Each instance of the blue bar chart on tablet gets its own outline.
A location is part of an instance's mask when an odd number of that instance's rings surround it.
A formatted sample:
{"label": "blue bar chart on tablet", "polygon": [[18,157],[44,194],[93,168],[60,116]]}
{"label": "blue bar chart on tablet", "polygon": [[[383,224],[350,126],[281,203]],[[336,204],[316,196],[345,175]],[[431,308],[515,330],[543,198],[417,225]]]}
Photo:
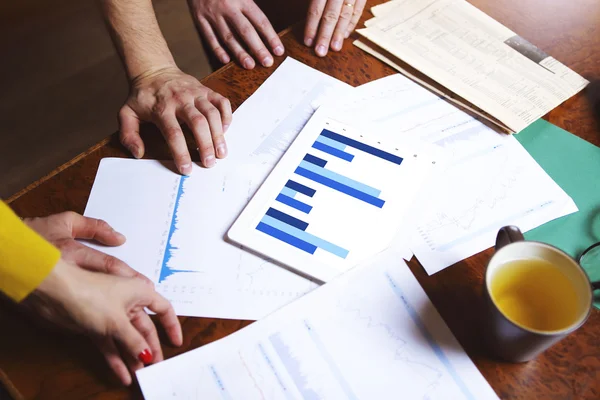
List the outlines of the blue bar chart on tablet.
{"label": "blue bar chart on tablet", "polygon": [[400,221],[400,216],[413,192],[415,183],[410,171],[415,165],[412,159],[407,159],[399,149],[378,143],[342,124],[329,120],[324,120],[317,126],[308,126],[315,121],[311,120],[230,230],[230,238],[289,266],[312,264],[308,269],[318,268],[319,263],[327,265],[329,271],[318,277],[327,276],[335,269],[342,271],[381,246],[392,237]]}
{"label": "blue bar chart on tablet", "polygon": [[[279,240],[313,255],[318,248],[345,259],[350,251],[305,230],[310,224],[276,209],[278,204],[283,204],[308,215],[314,206],[309,204],[317,191],[293,180],[298,177],[292,177],[285,185],[277,196],[274,205],[268,209],[265,215],[257,225],[256,229]],[[380,196],[381,190],[353,179],[343,174],[327,168],[328,160],[315,155],[314,151],[306,154],[293,173],[298,176],[312,181],[323,190],[332,190],[375,207],[382,208],[386,202]],[[400,156],[395,155],[324,128],[316,141],[312,144],[312,148],[333,157],[351,163],[356,156],[345,150],[351,148],[372,157],[378,158],[400,166],[403,160]],[[303,201],[294,198],[297,192],[293,188],[299,189],[302,194],[310,198]]]}

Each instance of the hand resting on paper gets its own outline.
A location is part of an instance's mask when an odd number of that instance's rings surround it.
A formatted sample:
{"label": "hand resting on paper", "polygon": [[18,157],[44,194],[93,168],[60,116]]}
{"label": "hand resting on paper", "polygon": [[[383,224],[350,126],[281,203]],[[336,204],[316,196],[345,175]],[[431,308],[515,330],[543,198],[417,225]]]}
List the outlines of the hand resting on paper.
{"label": "hand resting on paper", "polygon": [[[265,67],[273,66],[273,55],[280,56],[284,54],[284,47],[268,18],[253,0],[188,0],[190,9],[199,31],[214,54],[223,63],[227,63],[233,58],[246,69],[253,69],[257,63]],[[337,51],[341,50],[344,39],[348,38],[356,26],[366,4],[366,0],[311,0],[308,9],[304,37],[304,44],[315,49],[315,53],[323,58],[329,50]],[[285,7],[285,2],[280,3]]]}
{"label": "hand resting on paper", "polygon": [[43,218],[27,219],[23,221],[62,251],[62,257],[50,274],[21,304],[27,311],[61,329],[88,335],[101,351],[110,367],[125,386],[132,382],[131,373],[148,364],[161,361],[163,356],[156,328],[145,310],[146,307],[156,313],[172,343],[177,346],[182,344],[181,326],[170,303],[155,291],[151,282],[118,259],[89,248],[75,241],[76,238],[93,239],[108,245],[121,245],[126,239],[103,221],[84,217],[75,213],[68,212]]}
{"label": "hand resting on paper", "polygon": [[224,158],[228,154],[224,134],[232,120],[232,112],[229,100],[201,84],[197,79],[184,73],[175,66],[145,72],[132,80],[129,97],[119,113],[120,138],[123,145],[137,158],[141,158],[145,151],[144,144],[139,134],[140,121],[150,121],[158,126],[168,145],[180,173],[187,175],[192,172],[192,162],[179,120],[185,122],[192,132],[200,153],[202,164],[206,167],[214,166],[217,158]]}
{"label": "hand resting on paper", "polygon": [[[271,67],[274,61],[272,55],[281,56],[284,52],[283,44],[268,19],[258,6],[251,0],[188,0],[189,7],[198,29],[217,58],[224,64],[230,62],[230,53],[240,65],[247,69],[254,69],[257,60],[262,66]],[[247,49],[252,54],[248,54]]]}
{"label": "hand resting on paper", "polygon": [[329,49],[336,51],[341,50],[343,41],[350,36],[358,22],[366,4],[366,0],[311,0],[309,7],[305,29],[304,38],[304,44],[311,47],[314,46],[316,54],[322,57],[326,55]]}

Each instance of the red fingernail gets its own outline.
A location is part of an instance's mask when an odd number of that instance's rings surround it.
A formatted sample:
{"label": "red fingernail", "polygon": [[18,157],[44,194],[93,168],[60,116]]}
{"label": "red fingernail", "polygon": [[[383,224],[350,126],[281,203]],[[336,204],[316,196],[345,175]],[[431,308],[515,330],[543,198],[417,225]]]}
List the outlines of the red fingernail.
{"label": "red fingernail", "polygon": [[138,355],[138,359],[145,364],[149,364],[152,362],[153,358],[152,354],[149,349],[146,349]]}

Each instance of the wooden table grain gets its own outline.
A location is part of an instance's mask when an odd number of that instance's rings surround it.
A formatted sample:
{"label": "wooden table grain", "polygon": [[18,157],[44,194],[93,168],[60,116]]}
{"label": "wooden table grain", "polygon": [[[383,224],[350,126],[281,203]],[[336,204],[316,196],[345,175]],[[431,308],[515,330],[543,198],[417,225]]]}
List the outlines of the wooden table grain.
{"label": "wooden table grain", "polygon": [[[506,399],[600,399],[600,312],[594,310],[584,326],[533,361],[522,364],[498,362],[488,356],[482,342],[482,289],[484,268],[492,250],[487,250],[429,277],[414,258],[408,265],[454,334],[500,397]],[[85,338],[61,335],[42,330],[23,317],[7,302],[0,305],[0,377],[17,399],[120,399],[141,398],[139,387],[122,388],[111,375],[102,358]],[[589,79],[600,77],[600,8],[595,0],[470,0],[473,4]],[[104,157],[129,157],[113,135],[9,199],[10,205],[22,216],[39,216],[67,210],[83,212],[100,160]],[[302,25],[282,33],[286,54],[354,86],[394,73],[392,69],[354,47],[348,40],[341,51],[321,60],[301,44]],[[204,84],[228,97],[236,108],[249,97],[276,68],[258,68],[252,71],[246,71],[234,65],[228,65],[203,80]],[[179,349],[164,347],[167,358],[214,341],[248,325],[252,321],[241,321],[182,317],[185,344]],[[579,94],[545,116],[551,122],[595,144],[600,145],[599,132],[584,94]],[[148,144],[146,158],[169,159],[168,151],[157,130],[147,125],[143,130],[144,139]]]}

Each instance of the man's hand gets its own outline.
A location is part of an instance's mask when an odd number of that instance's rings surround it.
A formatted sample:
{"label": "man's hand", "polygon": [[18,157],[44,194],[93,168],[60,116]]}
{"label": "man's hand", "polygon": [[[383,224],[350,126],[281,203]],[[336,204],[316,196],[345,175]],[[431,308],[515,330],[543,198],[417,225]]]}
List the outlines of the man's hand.
{"label": "man's hand", "polygon": [[144,144],[139,134],[140,121],[151,121],[157,125],[165,138],[180,172],[187,175],[192,171],[191,158],[178,119],[186,123],[193,132],[204,166],[209,167],[215,165],[215,158],[226,157],[227,151],[223,134],[231,122],[231,107],[228,100],[204,86],[197,80],[178,69],[158,26],[151,0],[101,0],[101,6],[115,45],[124,63],[130,83],[130,95],[119,113],[121,141],[135,157],[140,158],[144,153]]}
{"label": "man's hand", "polygon": [[232,112],[230,102],[224,97],[201,84],[197,79],[174,68],[165,68],[140,75],[133,80],[129,97],[119,113],[120,138],[123,145],[138,159],[144,155],[144,144],[139,134],[140,121],[150,121],[157,125],[168,144],[178,169],[184,176],[192,172],[192,162],[184,136],[178,120],[185,122],[192,131],[199,150],[202,163],[205,167],[215,166],[216,158],[226,158],[227,150],[224,134],[232,120]]}
{"label": "man's hand", "polygon": [[335,51],[341,50],[344,39],[348,38],[355,28],[364,9],[366,0],[311,0],[309,7],[305,31],[304,43],[311,48],[314,44],[316,54],[322,57],[326,55],[329,48]]}
{"label": "man's hand", "polygon": [[[253,0],[188,0],[189,7],[200,31],[219,60],[224,63],[230,62],[230,54],[246,69],[251,69],[255,67],[255,60],[265,67],[273,66],[273,58],[271,52],[277,56],[283,55],[284,51],[283,45],[268,19]],[[285,6],[283,1],[280,6]]]}

